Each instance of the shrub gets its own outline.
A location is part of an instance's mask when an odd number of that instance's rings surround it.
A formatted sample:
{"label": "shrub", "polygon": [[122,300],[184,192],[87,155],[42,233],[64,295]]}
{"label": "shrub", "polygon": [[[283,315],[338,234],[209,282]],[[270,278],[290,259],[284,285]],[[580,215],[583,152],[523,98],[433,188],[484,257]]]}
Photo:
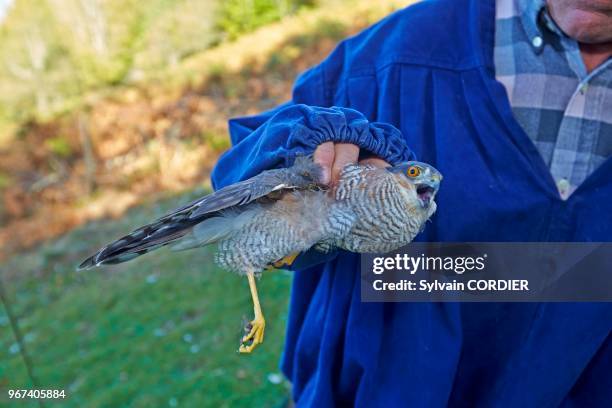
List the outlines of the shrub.
{"label": "shrub", "polygon": [[261,26],[277,20],[287,15],[293,14],[301,8],[313,6],[315,2],[314,0],[229,0],[221,2],[217,24],[218,29],[229,39],[235,39],[241,34],[251,31]]}

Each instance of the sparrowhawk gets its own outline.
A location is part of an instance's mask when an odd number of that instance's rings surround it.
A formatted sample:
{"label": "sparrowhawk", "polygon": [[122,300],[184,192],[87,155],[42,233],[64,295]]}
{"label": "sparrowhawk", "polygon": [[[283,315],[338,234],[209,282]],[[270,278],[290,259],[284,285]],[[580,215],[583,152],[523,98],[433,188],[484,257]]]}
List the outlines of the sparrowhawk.
{"label": "sparrowhawk", "polygon": [[329,188],[320,182],[321,168],[308,157],[298,157],[292,167],[269,170],[247,180],[230,185],[175,210],[154,222],[144,226],[108,245],[82,263],[78,268],[88,268],[104,264],[121,263],[171,243],[175,249],[188,249],[218,243],[214,261],[222,268],[247,276],[254,304],[254,318],[246,329],[247,333],[241,340],[240,352],[250,352],[263,341],[265,322],[262,314],[254,277],[271,266],[281,267],[290,264],[297,254],[310,250],[325,253],[340,249],[359,253],[386,252],[394,250],[410,242],[423,229],[426,222],[436,210],[435,198],[442,176],[434,167],[424,163],[413,161],[386,168],[375,167],[370,165],[350,164],[343,169],[336,185]]}

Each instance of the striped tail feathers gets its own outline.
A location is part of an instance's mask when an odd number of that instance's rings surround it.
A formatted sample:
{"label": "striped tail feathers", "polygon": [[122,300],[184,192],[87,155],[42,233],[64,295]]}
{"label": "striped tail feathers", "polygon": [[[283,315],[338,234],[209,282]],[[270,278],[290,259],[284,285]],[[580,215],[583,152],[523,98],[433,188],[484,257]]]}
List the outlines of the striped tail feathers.
{"label": "striped tail feathers", "polygon": [[160,220],[142,227],[125,236],[120,238],[104,247],[95,254],[85,260],[78,266],[78,270],[86,269],[105,264],[115,264],[127,261],[144,254],[175,241],[188,233],[192,225],[170,219],[168,220]]}
{"label": "striped tail feathers", "polygon": [[86,269],[105,264],[115,264],[125,262],[164,246],[172,244],[171,249],[178,251],[200,247],[217,242],[227,237],[234,231],[249,222],[261,207],[256,205],[247,210],[226,210],[218,213],[214,216],[200,221],[190,219],[186,217],[163,218],[151,224],[142,227],[106,246],[79,265],[78,270]]}

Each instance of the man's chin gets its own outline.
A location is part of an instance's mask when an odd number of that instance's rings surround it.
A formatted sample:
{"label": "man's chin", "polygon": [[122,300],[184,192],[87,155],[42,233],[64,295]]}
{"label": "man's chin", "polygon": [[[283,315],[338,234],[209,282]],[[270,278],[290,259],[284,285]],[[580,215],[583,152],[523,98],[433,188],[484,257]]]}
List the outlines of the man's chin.
{"label": "man's chin", "polygon": [[570,8],[562,10],[555,10],[555,7],[549,7],[551,15],[562,31],[570,37],[581,43],[590,44],[603,44],[612,42],[612,10],[579,8]]}
{"label": "man's chin", "polygon": [[607,44],[612,43],[612,18],[604,17],[594,17],[588,20],[579,21],[570,26],[567,30],[563,30],[566,34],[580,43],[597,45],[598,44]]}

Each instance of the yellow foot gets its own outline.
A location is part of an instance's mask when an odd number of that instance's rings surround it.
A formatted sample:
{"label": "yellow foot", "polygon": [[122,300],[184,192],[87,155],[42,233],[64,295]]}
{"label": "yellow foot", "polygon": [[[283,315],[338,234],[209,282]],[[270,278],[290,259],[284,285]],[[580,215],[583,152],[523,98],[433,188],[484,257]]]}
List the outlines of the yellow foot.
{"label": "yellow foot", "polygon": [[248,333],[242,338],[241,343],[239,350],[240,353],[251,353],[259,344],[263,343],[264,334],[265,328],[265,320],[262,318],[257,318],[257,317],[249,323],[245,328]]}

